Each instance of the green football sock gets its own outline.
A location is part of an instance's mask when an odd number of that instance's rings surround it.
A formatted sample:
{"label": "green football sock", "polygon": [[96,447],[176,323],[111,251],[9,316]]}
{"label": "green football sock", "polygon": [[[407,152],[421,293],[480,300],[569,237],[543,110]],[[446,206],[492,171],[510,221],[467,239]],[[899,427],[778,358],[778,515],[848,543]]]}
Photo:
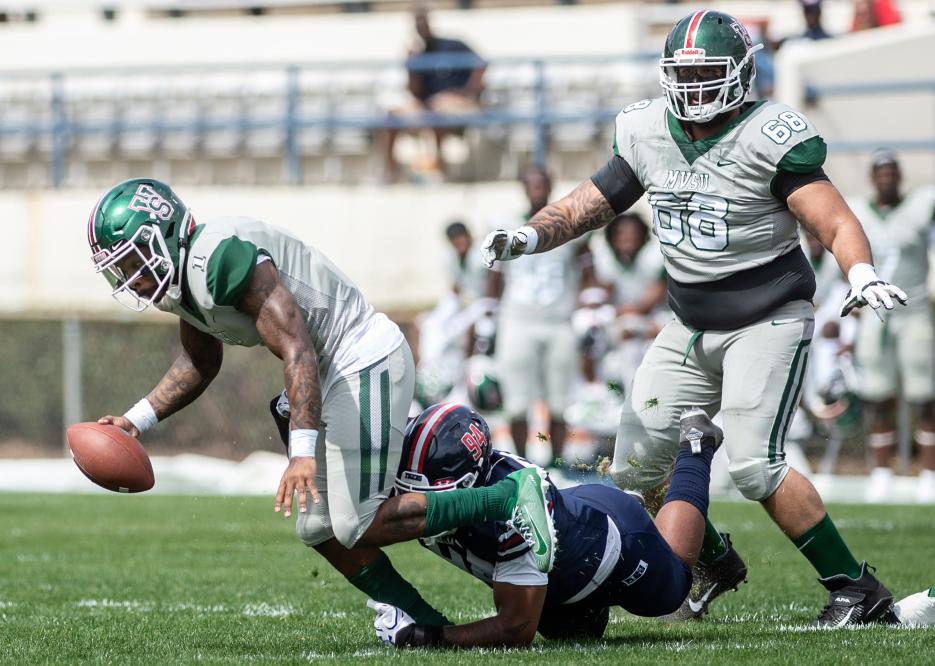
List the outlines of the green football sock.
{"label": "green football sock", "polygon": [[445,617],[426,602],[414,587],[397,572],[386,555],[382,553],[377,559],[346,580],[373,600],[395,606],[403,610],[415,619],[416,623],[437,626],[451,624]]}
{"label": "green football sock", "polygon": [[709,564],[722,555],[727,551],[727,546],[717,529],[706,516],[705,521],[705,532],[698,560],[705,564]]}
{"label": "green football sock", "polygon": [[427,502],[425,522],[423,536],[435,536],[459,527],[494,520],[505,520],[510,518],[515,505],[516,482],[511,479],[505,479],[499,483],[485,487],[459,489],[445,492],[430,492],[425,495]]}
{"label": "green football sock", "polygon": [[843,574],[855,579],[860,576],[861,568],[842,538],[829,515],[825,515],[819,522],[800,536],[791,541],[816,569],[822,578]]}

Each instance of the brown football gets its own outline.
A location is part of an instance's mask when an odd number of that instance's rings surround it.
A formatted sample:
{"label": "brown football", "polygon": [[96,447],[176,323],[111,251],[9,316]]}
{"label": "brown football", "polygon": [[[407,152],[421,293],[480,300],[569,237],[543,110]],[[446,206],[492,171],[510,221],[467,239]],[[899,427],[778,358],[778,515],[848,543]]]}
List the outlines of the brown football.
{"label": "brown football", "polygon": [[115,492],[128,493],[144,492],[153,487],[155,482],[152,466],[149,458],[139,441],[120,428],[114,425],[105,425],[94,422],[84,422],[72,425],[67,429],[66,438],[74,460],[79,469],[92,481],[102,487]]}

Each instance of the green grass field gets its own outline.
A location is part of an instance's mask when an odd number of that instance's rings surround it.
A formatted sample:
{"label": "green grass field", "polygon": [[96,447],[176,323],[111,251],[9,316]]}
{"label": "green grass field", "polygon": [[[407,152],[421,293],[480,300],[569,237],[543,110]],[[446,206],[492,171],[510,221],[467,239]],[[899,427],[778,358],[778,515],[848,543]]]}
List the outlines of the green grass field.
{"label": "green grass field", "polygon": [[[272,499],[211,497],[28,495],[4,494],[0,496],[0,662],[21,664],[128,663],[285,663],[407,660],[420,663],[482,663],[490,660],[491,652],[397,653],[377,642],[363,597],[294,537],[291,523],[272,513]],[[806,626],[827,599],[812,570],[755,504],[714,503],[712,518],[731,534],[750,567],[749,583],[720,599],[705,622],[676,625],[614,613],[603,641],[588,645],[564,645],[538,640],[530,651],[492,651],[511,662],[682,664],[765,663],[935,663],[935,630],[877,627],[819,633]],[[868,557],[898,598],[935,584],[935,512],[932,508],[837,506],[831,512],[858,557]],[[432,601],[457,622],[487,616],[493,608],[487,588],[414,544],[388,549],[397,567]]]}

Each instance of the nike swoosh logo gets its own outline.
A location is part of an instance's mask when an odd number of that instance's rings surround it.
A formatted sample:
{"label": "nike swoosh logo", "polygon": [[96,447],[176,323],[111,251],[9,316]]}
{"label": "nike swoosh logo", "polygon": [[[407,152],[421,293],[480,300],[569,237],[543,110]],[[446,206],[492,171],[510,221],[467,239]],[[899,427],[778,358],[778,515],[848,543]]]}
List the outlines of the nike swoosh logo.
{"label": "nike swoosh logo", "polygon": [[805,542],[805,543],[798,547],[798,551],[799,549],[800,551],[813,541],[815,538],[815,536],[812,536],[812,537]]}
{"label": "nike swoosh logo", "polygon": [[735,165],[736,163],[732,161],[718,159],[716,163],[718,167],[721,167],[731,165]]}
{"label": "nike swoosh logo", "polygon": [[715,583],[700,598],[697,602],[691,599],[688,600],[689,606],[693,613],[697,613],[702,610],[707,600],[719,584]]}
{"label": "nike swoosh logo", "polygon": [[845,626],[851,617],[855,610],[856,606],[850,608],[845,616],[835,626],[836,628]]}
{"label": "nike swoosh logo", "polygon": [[798,320],[795,319],[788,319],[784,320],[772,320],[771,323],[772,326],[777,326],[794,323]]}

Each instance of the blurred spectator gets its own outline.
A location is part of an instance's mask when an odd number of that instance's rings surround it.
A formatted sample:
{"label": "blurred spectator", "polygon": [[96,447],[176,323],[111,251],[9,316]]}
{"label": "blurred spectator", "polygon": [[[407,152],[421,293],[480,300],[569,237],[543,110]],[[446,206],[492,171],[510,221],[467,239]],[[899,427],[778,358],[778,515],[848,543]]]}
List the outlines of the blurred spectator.
{"label": "blurred spectator", "polygon": [[824,28],[821,22],[822,18],[822,0],[799,0],[802,6],[803,16],[806,25],[806,29],[800,37],[811,40],[819,40],[828,39],[832,37]]}
{"label": "blurred spectator", "polygon": [[611,349],[604,361],[601,376],[627,387],[648,346],[670,315],[666,307],[666,279],[662,255],[650,234],[650,229],[639,214],[628,212],[618,216],[605,227],[605,237],[610,251],[610,261],[603,260],[594,262],[599,281],[608,285],[617,318],[611,330]]}
{"label": "blurred spectator", "polygon": [[454,221],[447,226],[445,232],[447,239],[453,251],[449,255],[447,272],[451,281],[452,292],[460,297],[463,306],[467,306],[485,294],[488,272],[483,262],[479,248],[475,243],[472,235],[464,223],[459,221]]}
{"label": "blurred spectator", "polygon": [[854,0],[854,15],[852,25],[852,31],[859,31],[901,23],[901,15],[893,0]]}
{"label": "blurred spectator", "polygon": [[464,375],[465,361],[476,345],[474,327],[479,318],[484,317],[490,308],[483,298],[487,285],[488,273],[471,233],[462,221],[452,221],[444,231],[452,250],[446,255],[445,266],[449,281],[450,289],[432,310],[419,318],[417,393],[416,398],[422,408],[444,399],[452,389],[458,386]]}
{"label": "blurred spectator", "polygon": [[[571,322],[581,285],[593,282],[593,268],[586,236],[547,252],[525,256],[516,261],[497,263],[491,275],[491,294],[502,293],[499,310],[496,356],[500,370],[506,414],[510,421],[511,434],[518,453],[524,456],[529,432],[528,420],[530,410],[539,397],[545,399],[549,412],[549,433],[543,436],[552,443],[552,467],[560,467],[566,432],[564,415],[578,372],[576,342]],[[522,224],[548,204],[551,188],[551,179],[542,167],[531,167],[522,174],[522,183],[530,207],[515,219],[514,227]]]}
{"label": "blurred spectator", "polygon": [[787,43],[805,41],[818,41],[832,38],[833,36],[825,30],[822,24],[822,0],[799,0],[805,25],[805,31],[784,38],[777,43],[774,50],[778,50],[781,46]]}
{"label": "blurred spectator", "polygon": [[762,43],[764,48],[754,53],[754,60],[756,75],[754,82],[756,99],[765,99],[772,96],[775,85],[774,45],[768,37],[768,19],[752,19],[744,22],[747,28],[753,43]]}
{"label": "blurred spectator", "polygon": [[902,188],[902,175],[896,155],[890,151],[877,151],[871,161],[872,193],[868,196],[849,198],[848,203],[859,219],[870,241],[879,277],[902,287],[910,299],[907,307],[884,314],[881,320],[867,312],[860,316],[855,348],[859,379],[858,388],[870,422],[870,443],[875,463],[868,492],[868,501],[886,501],[891,494],[893,473],[890,467],[896,444],[896,398],[901,395],[918,413],[918,427],[914,439],[919,446],[921,467],[917,500],[928,503],[935,502],[935,327],[927,288],[929,269],[928,249],[935,208],[935,188],[926,186],[905,193]]}
{"label": "blurred spectator", "polygon": [[[415,29],[420,42],[419,46],[410,51],[407,60],[409,103],[392,111],[390,116],[401,117],[413,117],[427,112],[452,115],[477,112],[480,108],[479,98],[483,87],[483,75],[487,64],[469,47],[460,40],[439,37],[433,33],[426,10],[418,9],[413,13]],[[400,129],[388,129],[385,138],[385,179],[391,182],[399,178],[399,165],[394,156],[395,143]],[[437,169],[444,170],[441,151],[441,143],[444,135],[453,128],[434,128]],[[454,64],[443,62],[446,56],[459,61]]]}
{"label": "blurred spectator", "polygon": [[651,240],[649,228],[640,215],[627,211],[618,216],[605,227],[605,237],[613,257],[613,267],[604,268],[600,277],[611,285],[612,299],[619,315],[648,315],[666,301],[666,279],[662,256]]}

